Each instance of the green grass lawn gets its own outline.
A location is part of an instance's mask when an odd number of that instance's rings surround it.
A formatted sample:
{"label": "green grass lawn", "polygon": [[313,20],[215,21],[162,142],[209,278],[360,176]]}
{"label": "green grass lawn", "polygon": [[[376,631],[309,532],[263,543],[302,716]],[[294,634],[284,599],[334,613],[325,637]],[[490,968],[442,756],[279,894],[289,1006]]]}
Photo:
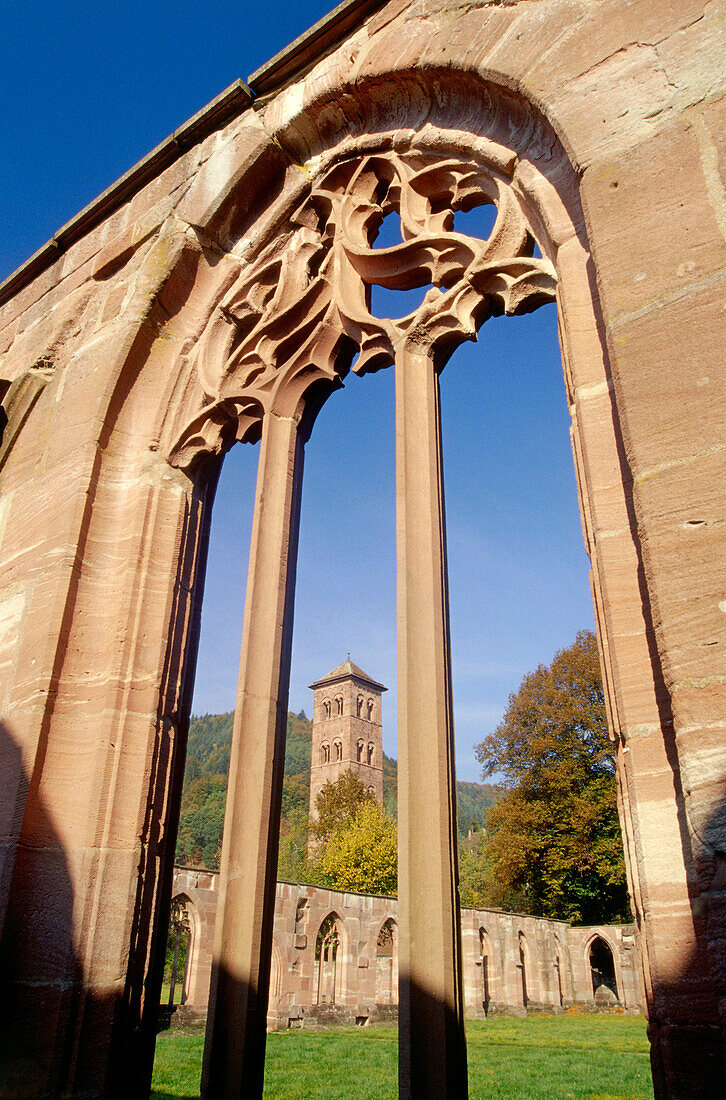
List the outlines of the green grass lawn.
{"label": "green grass lawn", "polygon": [[[644,1018],[601,1015],[568,1015],[564,1016],[532,1016],[526,1019],[502,1018],[467,1023],[470,1100],[513,1098],[517,1100],[646,1100],[653,1097]],[[265,1099],[274,1100],[394,1100],[397,1093],[397,1034],[394,1028],[278,1032],[267,1036]],[[203,1038],[201,1031],[165,1032],[158,1036],[152,1093],[154,1100],[193,1100],[198,1097]]]}

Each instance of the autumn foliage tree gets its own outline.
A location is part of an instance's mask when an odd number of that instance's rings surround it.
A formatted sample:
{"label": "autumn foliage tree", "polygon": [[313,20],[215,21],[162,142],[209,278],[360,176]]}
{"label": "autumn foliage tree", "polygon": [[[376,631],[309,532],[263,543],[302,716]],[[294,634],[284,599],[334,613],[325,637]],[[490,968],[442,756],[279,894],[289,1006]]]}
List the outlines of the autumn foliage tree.
{"label": "autumn foliage tree", "polygon": [[397,833],[395,821],[381,807],[362,781],[348,769],[335,783],[326,782],[316,798],[316,817],[311,826],[312,840],[309,857],[312,879],[316,882],[336,889],[389,895],[395,894],[397,885]]}
{"label": "autumn foliage tree", "polygon": [[354,816],[346,826],[335,831],[328,839],[321,851],[318,863],[322,884],[342,890],[390,895],[395,895],[397,888],[397,835],[395,823],[376,802],[367,801],[360,804]]}
{"label": "autumn foliage tree", "polygon": [[348,769],[334,782],[328,781],[322,786],[315,800],[315,819],[312,824],[312,834],[317,840],[325,841],[331,834],[349,825],[361,805],[368,803],[377,804],[375,797],[366,787],[361,779]]}
{"label": "autumn foliage tree", "polygon": [[586,923],[596,923],[627,919],[628,906],[623,853],[617,810],[614,750],[608,738],[596,640],[593,632],[581,631],[572,646],[557,653],[549,666],[541,666],[525,677],[518,691],[510,696],[507,710],[497,730],[475,748],[485,777],[501,775],[503,795],[488,812],[486,836],[481,849],[491,875],[488,904],[506,904],[514,899],[537,915]]}

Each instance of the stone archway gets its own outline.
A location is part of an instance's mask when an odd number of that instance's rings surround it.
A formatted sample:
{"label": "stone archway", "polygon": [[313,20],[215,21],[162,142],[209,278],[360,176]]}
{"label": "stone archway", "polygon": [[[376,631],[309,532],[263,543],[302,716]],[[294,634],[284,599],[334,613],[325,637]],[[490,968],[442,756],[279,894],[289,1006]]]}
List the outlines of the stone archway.
{"label": "stone archway", "polygon": [[597,935],[592,938],[587,947],[586,955],[592,981],[593,997],[596,1004],[616,1004],[620,1001],[614,954],[611,946],[603,936]]}
{"label": "stone archway", "polygon": [[[227,1063],[211,1032],[207,1059],[222,1076],[243,1072],[251,1094],[261,1086],[265,1007],[252,991],[269,987],[275,840],[303,450],[318,407],[343,378],[358,348],[358,371],[395,364],[398,393],[402,883],[401,887],[402,1095],[416,1072],[432,1095],[465,1091],[452,816],[451,712],[438,420],[438,374],[456,342],[471,337],[490,311],[516,312],[556,294],[576,462],[611,726],[617,745],[622,814],[632,896],[641,921],[657,1089],[664,1096],[715,1073],[719,1022],[712,976],[723,948],[715,899],[723,860],[718,649],[723,564],[715,551],[721,437],[714,389],[721,269],[715,79],[703,75],[717,52],[713,7],[692,20],[668,10],[641,28],[635,6],[611,0],[596,7],[563,4],[547,25],[547,52],[556,37],[563,49],[543,67],[539,4],[423,14],[394,3],[308,61],[306,80],[293,68],[256,112],[212,110],[190,150],[93,210],[59,259],[41,259],[15,282],[1,317],[5,416],[2,482],[7,731],[19,758],[8,783],[2,872],[9,885],[4,951],[12,958],[13,1044],[20,1051],[45,1043],[38,1070],[50,1094],[114,1090],[119,1066],[139,1067],[126,1096],[147,1090],[168,904],[209,515],[220,456],[235,440],[262,441],[223,867],[242,866],[245,885],[222,872],[214,1010],[247,1019],[249,1044]],[[43,914],[31,899],[48,897],[64,857],[74,898],[66,971],[44,970]],[[364,286],[393,278],[433,283],[417,314],[394,326],[369,317]],[[485,197],[504,215],[486,246],[456,238],[446,212]],[[406,215],[402,274],[372,248],[369,233],[389,206]],[[60,1002],[69,988],[84,1011],[47,1017],[34,1011],[30,991],[40,975]],[[674,80],[652,83],[645,40],[656,34]],[[423,896],[442,916],[438,938],[416,926]],[[640,89],[624,110],[617,57]],[[102,1047],[93,1065],[78,1057],[91,1034]],[[431,853],[428,867],[409,873],[417,849]],[[674,166],[666,196],[658,183],[663,161]],[[420,796],[434,809],[424,821],[415,808]],[[412,934],[427,950],[407,953]],[[700,553],[702,569],[683,566]]]}

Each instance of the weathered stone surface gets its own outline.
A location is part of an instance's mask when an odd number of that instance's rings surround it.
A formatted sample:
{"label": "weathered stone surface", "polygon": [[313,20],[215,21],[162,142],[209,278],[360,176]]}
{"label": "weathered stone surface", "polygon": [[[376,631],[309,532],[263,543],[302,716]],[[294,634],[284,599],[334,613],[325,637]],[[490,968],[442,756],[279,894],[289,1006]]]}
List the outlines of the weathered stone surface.
{"label": "weathered stone surface", "polygon": [[[276,1030],[296,1026],[313,1027],[325,1024],[377,1023],[397,1014],[398,906],[396,899],[349,893],[308,886],[277,883],[267,1029]],[[595,936],[603,938],[612,951],[617,993],[606,1001],[630,1013],[641,1010],[643,996],[634,926],[573,927],[567,923],[494,910],[465,909],[461,911],[462,954],[465,1010],[468,1018],[482,1018],[491,1014],[525,1015],[529,1011],[560,1012],[572,1006],[592,1007],[596,1003],[588,951]],[[176,866],[172,893],[185,905],[191,933],[184,976],[183,1002],[198,1018],[206,1014],[213,952],[213,930],[219,895],[217,874]],[[338,955],[332,1000],[320,1000],[331,992],[321,988],[319,964],[315,957],[320,928],[332,913],[337,918],[341,943]],[[520,932],[526,937],[529,952],[526,1005],[518,942]],[[389,921],[393,928],[392,953],[379,943],[381,930]],[[331,1010],[323,1022],[319,1014],[324,1003]]]}

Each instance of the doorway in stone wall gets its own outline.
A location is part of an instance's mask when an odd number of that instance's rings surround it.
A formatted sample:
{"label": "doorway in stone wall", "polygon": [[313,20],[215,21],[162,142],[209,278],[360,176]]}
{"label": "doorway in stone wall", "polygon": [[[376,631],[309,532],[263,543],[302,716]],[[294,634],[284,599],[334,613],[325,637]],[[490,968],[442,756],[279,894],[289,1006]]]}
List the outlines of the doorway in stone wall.
{"label": "doorway in stone wall", "polygon": [[588,951],[588,960],[591,974],[593,994],[596,1004],[614,1004],[618,1002],[618,989],[613,952],[606,940],[600,936],[596,936],[590,945]]}

